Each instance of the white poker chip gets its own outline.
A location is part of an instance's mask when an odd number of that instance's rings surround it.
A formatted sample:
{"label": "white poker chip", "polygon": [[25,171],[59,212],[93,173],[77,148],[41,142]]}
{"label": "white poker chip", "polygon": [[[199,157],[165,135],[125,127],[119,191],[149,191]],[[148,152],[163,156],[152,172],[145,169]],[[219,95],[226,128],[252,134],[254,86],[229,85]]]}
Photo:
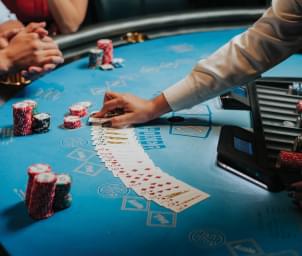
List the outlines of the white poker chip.
{"label": "white poker chip", "polygon": [[13,105],[14,108],[18,108],[22,109],[27,107],[30,105],[24,102],[19,102],[14,104]]}
{"label": "white poker chip", "polygon": [[40,183],[50,183],[56,181],[57,178],[55,174],[51,173],[40,173],[42,174],[37,174],[39,175],[35,176],[35,180]]}
{"label": "white poker chip", "polygon": [[50,118],[50,114],[46,113],[41,113],[34,115],[34,119],[35,118],[39,120],[43,120],[49,118]]}
{"label": "white poker chip", "polygon": [[103,70],[110,70],[114,69],[114,66],[110,64],[102,64],[104,65],[100,65],[100,68]]}
{"label": "white poker chip", "polygon": [[31,106],[34,108],[38,107],[37,106],[37,102],[33,100],[27,99],[29,100],[26,100],[22,101],[22,102]]}
{"label": "white poker chip", "polygon": [[57,184],[70,184],[71,182],[71,177],[67,174],[60,174],[58,175],[57,176]]}
{"label": "white poker chip", "polygon": [[122,64],[125,60],[122,58],[114,58],[113,60],[113,64]]}
{"label": "white poker chip", "polygon": [[51,169],[50,165],[46,164],[38,163],[39,164],[34,164],[30,166],[29,165],[28,171],[29,173],[34,174],[42,173],[46,172],[50,172],[51,170]]}
{"label": "white poker chip", "polygon": [[90,108],[92,106],[92,102],[88,101],[82,101],[77,103],[74,105],[78,105],[82,106],[86,108]]}

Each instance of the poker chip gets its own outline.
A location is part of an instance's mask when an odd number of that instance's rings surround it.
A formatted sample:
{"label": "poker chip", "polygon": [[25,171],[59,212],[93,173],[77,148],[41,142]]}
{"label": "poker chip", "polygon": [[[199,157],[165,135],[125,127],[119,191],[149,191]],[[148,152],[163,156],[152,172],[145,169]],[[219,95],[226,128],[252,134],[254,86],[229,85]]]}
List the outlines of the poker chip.
{"label": "poker chip", "polygon": [[49,131],[50,123],[50,114],[46,113],[40,113],[33,116],[33,118],[32,131],[36,133],[42,133],[47,132]]}
{"label": "poker chip", "polygon": [[276,165],[277,168],[284,168],[293,169],[302,168],[302,153],[297,152],[285,151],[280,151],[278,157]]}
{"label": "poker chip", "polygon": [[94,68],[98,67],[101,63],[103,52],[101,49],[90,49],[88,55],[89,60],[88,67],[90,68]]}
{"label": "poker chip", "polygon": [[76,129],[81,127],[81,120],[79,116],[77,116],[69,115],[64,118],[64,127],[68,129]]}
{"label": "poker chip", "polygon": [[100,64],[100,69],[105,70],[103,71],[110,70],[114,69],[114,66],[110,64],[102,64],[101,66]]}
{"label": "poker chip", "polygon": [[38,105],[36,101],[28,99],[28,100],[21,101],[24,103],[30,105],[33,109],[33,114],[36,114],[37,112],[37,107]]}
{"label": "poker chip", "polygon": [[55,191],[57,178],[55,174],[51,173],[42,173],[35,176],[32,188],[28,209],[29,214],[32,218],[37,220],[42,219],[48,218],[54,214],[53,205],[55,195]]}
{"label": "poker chip", "polygon": [[112,40],[108,39],[101,39],[97,41],[97,47],[102,50],[103,50],[102,63],[102,65],[107,64],[111,64],[113,61],[113,45]]}
{"label": "poker chip", "polygon": [[71,177],[67,174],[59,174],[61,175],[57,175],[56,188],[55,192],[54,205],[54,210],[56,211],[65,209],[71,206],[72,198],[70,194],[69,194],[71,187]]}
{"label": "poker chip", "polygon": [[25,202],[28,207],[29,203],[33,182],[36,175],[43,173],[47,173],[51,172],[51,166],[47,164],[39,163],[35,164],[34,164],[28,167],[27,174],[28,172],[28,181],[26,191]]}
{"label": "poker chip", "polygon": [[28,135],[32,133],[32,120],[33,110],[33,106],[27,103],[21,102],[20,102],[13,105],[13,113],[14,131],[14,135],[19,136],[23,136]]}
{"label": "poker chip", "polygon": [[293,151],[298,152],[302,152],[302,135],[300,135],[296,137],[294,141],[293,147]]}
{"label": "poker chip", "polygon": [[85,106],[76,104],[77,105],[72,105],[69,109],[70,113],[72,116],[76,116],[83,117],[87,115],[87,108]]}
{"label": "poker chip", "polygon": [[119,68],[123,67],[123,65],[124,59],[120,58],[114,58],[112,62],[113,67],[115,68]]}
{"label": "poker chip", "polygon": [[302,100],[299,100],[296,106],[296,109],[299,114],[301,114],[302,112]]}
{"label": "poker chip", "polygon": [[59,200],[55,200],[54,205],[54,211],[58,211],[66,209],[70,207],[72,203],[72,198],[71,194],[70,194],[66,195],[66,196]]}

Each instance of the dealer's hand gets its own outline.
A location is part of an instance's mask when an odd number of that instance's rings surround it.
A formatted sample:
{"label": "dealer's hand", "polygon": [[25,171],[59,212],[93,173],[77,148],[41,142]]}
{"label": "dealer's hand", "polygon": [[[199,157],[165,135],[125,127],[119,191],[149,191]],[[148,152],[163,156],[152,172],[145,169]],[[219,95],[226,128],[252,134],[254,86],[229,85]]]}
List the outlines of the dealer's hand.
{"label": "dealer's hand", "polygon": [[172,110],[170,108],[164,96],[161,95],[152,100],[145,100],[133,95],[129,94],[123,94],[112,92],[106,92],[104,99],[104,103],[102,109],[93,116],[103,118],[109,112],[111,112],[117,109],[122,109],[124,113],[118,116],[112,117],[109,122],[108,126],[116,128],[121,128],[126,127],[133,124],[143,123],[151,120],[158,117],[163,114]]}

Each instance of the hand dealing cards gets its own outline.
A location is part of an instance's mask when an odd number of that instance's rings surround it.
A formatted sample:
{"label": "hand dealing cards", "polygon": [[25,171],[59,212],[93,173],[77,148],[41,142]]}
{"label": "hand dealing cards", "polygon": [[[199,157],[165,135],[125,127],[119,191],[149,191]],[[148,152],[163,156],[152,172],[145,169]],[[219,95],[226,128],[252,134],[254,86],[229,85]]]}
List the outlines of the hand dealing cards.
{"label": "hand dealing cards", "polygon": [[133,189],[137,194],[144,197],[148,200],[152,200],[162,206],[170,209],[176,212],[180,212],[209,197],[209,195],[165,173],[158,167],[152,161],[145,152],[142,146],[138,141],[134,128],[117,129],[109,128],[105,128],[95,124],[92,128],[92,140],[98,155],[107,168],[111,171],[115,177],[119,177],[122,182],[129,188]]}

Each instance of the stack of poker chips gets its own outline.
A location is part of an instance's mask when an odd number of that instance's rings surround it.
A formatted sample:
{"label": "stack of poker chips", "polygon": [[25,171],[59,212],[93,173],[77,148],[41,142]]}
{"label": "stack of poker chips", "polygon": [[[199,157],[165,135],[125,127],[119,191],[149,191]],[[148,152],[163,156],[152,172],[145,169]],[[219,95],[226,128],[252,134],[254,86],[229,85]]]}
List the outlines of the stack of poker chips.
{"label": "stack of poker chips", "polygon": [[92,69],[94,69],[100,66],[102,61],[103,51],[104,50],[98,49],[90,49],[89,52],[88,56],[89,60],[89,62],[88,67]]}
{"label": "stack of poker chips", "polygon": [[113,58],[113,44],[112,40],[108,39],[101,39],[97,41],[97,48],[90,49],[88,54],[89,60],[88,66],[90,69],[94,69],[98,67],[104,71],[108,70],[112,70],[115,68],[122,68],[123,66],[124,59],[120,58]]}
{"label": "stack of poker chips", "polygon": [[55,192],[54,204],[53,207],[55,211],[57,211],[65,209],[71,206],[72,198],[70,193],[71,185],[71,178],[69,175],[65,174],[59,174],[61,175],[57,175],[56,187]]}
{"label": "stack of poker chips", "polygon": [[28,104],[23,102],[20,102],[13,105],[13,110],[14,130],[14,135],[19,136],[23,136],[28,135],[32,133],[32,124],[33,108],[32,106]]}
{"label": "stack of poker chips", "polygon": [[279,168],[297,169],[301,169],[302,167],[302,153],[297,152],[285,151],[281,150],[283,151],[280,151],[278,157],[276,167]]}
{"label": "stack of poker chips", "polygon": [[49,131],[50,123],[50,115],[47,113],[41,113],[33,115],[33,121],[32,128],[33,132],[38,133],[44,133]]}
{"label": "stack of poker chips", "polygon": [[13,111],[14,131],[14,135],[18,136],[22,136],[29,135],[33,133],[43,133],[49,131],[50,123],[50,115],[47,113],[37,113],[37,103],[32,100],[24,100],[24,101],[13,104]]}
{"label": "stack of poker chips", "polygon": [[42,173],[50,173],[51,171],[51,167],[47,164],[43,164],[39,163],[41,164],[37,164],[31,165],[28,169],[28,185],[27,185],[25,201],[27,206],[29,206],[29,204],[32,188],[34,181],[35,176]]}
{"label": "stack of poker chips", "polygon": [[69,115],[65,116],[64,119],[64,128],[71,129],[76,129],[81,127],[82,125],[81,118],[86,116],[88,112],[88,108],[91,106],[91,102],[87,101],[83,101],[75,104],[69,107]]}
{"label": "stack of poker chips", "polygon": [[113,63],[113,45],[112,40],[108,39],[101,39],[97,41],[97,47],[103,51],[102,64],[102,65],[111,64]]}
{"label": "stack of poker chips", "polygon": [[70,193],[71,185],[71,177],[66,174],[59,174],[57,175],[51,172],[51,167],[46,164],[34,164],[28,168],[28,181],[26,193],[25,203],[28,208],[28,212],[31,217],[38,220],[47,218],[53,215],[55,211],[63,210],[71,206],[72,198]]}
{"label": "stack of poker chips", "polygon": [[55,195],[55,191],[57,178],[55,174],[51,173],[43,173],[36,175],[32,186],[28,209],[29,215],[34,219],[44,219],[49,217],[54,214],[53,204]]}
{"label": "stack of poker chips", "polygon": [[76,116],[69,115],[65,117],[64,118],[64,128],[71,129],[76,129],[81,127],[82,125],[80,117]]}

